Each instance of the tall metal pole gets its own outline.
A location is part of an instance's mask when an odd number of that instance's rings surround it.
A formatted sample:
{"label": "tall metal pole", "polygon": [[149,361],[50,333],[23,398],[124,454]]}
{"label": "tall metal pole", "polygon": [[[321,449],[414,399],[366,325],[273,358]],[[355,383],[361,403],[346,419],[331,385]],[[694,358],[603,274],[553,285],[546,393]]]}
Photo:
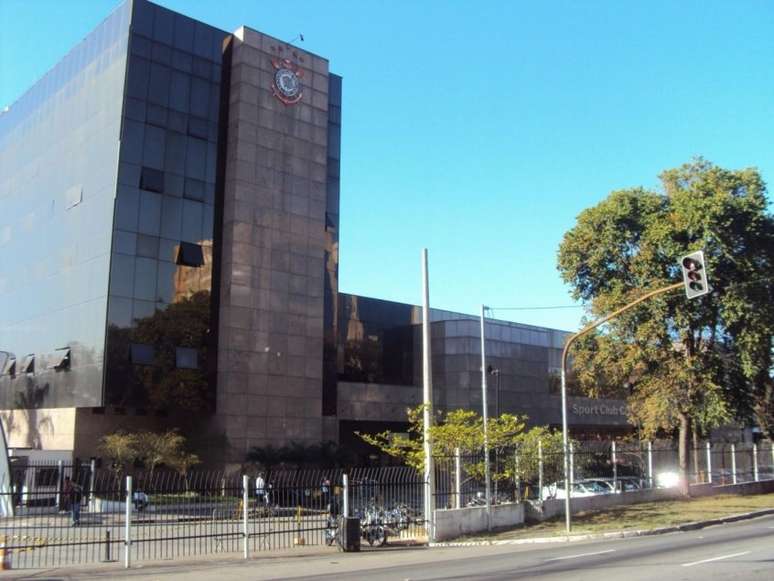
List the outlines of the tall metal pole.
{"label": "tall metal pole", "polygon": [[564,462],[565,498],[566,530],[569,534],[571,529],[570,500],[571,492],[569,486],[569,464],[568,460],[569,444],[567,419],[566,373],[567,361],[570,347],[577,339],[604,323],[652,297],[684,287],[684,282],[676,283],[650,291],[635,300],[591,323],[569,337],[565,343],[562,355],[561,383],[562,421]]}
{"label": "tall metal pole", "polygon": [[707,480],[709,484],[712,484],[712,468],[711,449],[711,445],[710,441],[706,441],[706,452],[707,474]]}
{"label": "tall metal pole", "polygon": [[[571,529],[571,493],[570,478],[569,455],[569,444],[567,414],[567,408],[565,358],[563,356],[563,362],[561,372],[561,390],[562,412],[562,430],[563,452],[563,461],[565,496],[565,517],[566,533],[570,535]],[[565,352],[568,350],[566,345]]]}
{"label": "tall metal pole", "polygon": [[125,528],[124,535],[124,564],[125,568],[129,568],[131,564],[131,518],[133,506],[133,487],[132,476],[127,476],[126,481],[125,519],[124,524]]}
{"label": "tall metal pole", "polygon": [[544,495],[543,491],[544,485],[544,480],[543,476],[544,472],[544,466],[542,445],[542,441],[538,439],[538,476],[539,498],[541,502],[544,500]]}
{"label": "tall metal pole", "polygon": [[491,491],[490,468],[489,453],[488,430],[488,413],[487,390],[487,370],[486,366],[485,331],[485,311],[486,307],[482,303],[480,315],[481,355],[482,398],[482,408],[484,445],[485,465],[485,490],[487,514],[487,524],[488,530],[491,530]]}
{"label": "tall metal pole", "polygon": [[427,249],[422,249],[422,274],[423,296],[422,324],[423,380],[423,442],[425,471],[424,476],[425,487],[424,502],[424,514],[429,540],[434,540],[434,518],[435,490],[434,471],[430,430],[433,418],[432,408],[433,402],[431,354],[431,335],[430,324],[428,254]]}

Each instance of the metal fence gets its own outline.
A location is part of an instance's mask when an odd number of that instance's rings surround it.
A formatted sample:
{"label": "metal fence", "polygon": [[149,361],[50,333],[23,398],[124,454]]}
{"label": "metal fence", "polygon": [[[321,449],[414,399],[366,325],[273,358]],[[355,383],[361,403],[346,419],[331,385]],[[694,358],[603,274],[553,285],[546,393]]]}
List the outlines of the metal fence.
{"label": "metal fence", "polygon": [[[162,470],[127,475],[96,468],[94,464],[73,465],[62,463],[12,466],[10,482],[0,483],[0,559],[14,568],[42,568],[111,561],[128,566],[135,561],[173,559],[217,553],[241,554],[246,558],[255,553],[313,545],[332,545],[338,541],[338,518],[344,514],[360,519],[363,545],[380,546],[389,542],[419,541],[428,538],[423,513],[424,480],[420,473],[406,466],[355,468],[345,470],[278,470],[250,476],[235,473],[195,472],[185,475]],[[673,486],[678,472],[678,451],[670,442],[594,442],[573,442],[569,457],[573,496],[603,493],[621,493],[641,488]],[[490,450],[491,498],[494,503],[561,497],[563,490],[563,452],[539,442],[535,446]],[[687,451],[690,483],[730,484],[774,478],[774,450],[771,445],[704,443]],[[485,505],[484,453],[435,457],[435,500],[437,509]]]}
{"label": "metal fence", "polygon": [[194,472],[185,476],[162,470],[125,475],[87,465],[58,464],[33,464],[13,468],[10,486],[0,486],[0,506],[5,507],[0,523],[0,557],[13,568],[45,568],[65,565],[116,561],[127,566],[136,561],[170,559],[217,553],[242,553],[245,558],[256,552],[280,550],[312,545],[333,545],[337,539],[338,518],[347,506],[350,515],[360,517],[365,544],[380,546],[387,542],[416,540],[426,536],[422,514],[423,481],[414,469],[403,467],[362,468],[349,470],[348,479],[342,470],[281,470],[262,474],[260,486],[255,476],[210,472]]}
{"label": "metal fence", "polygon": [[[678,448],[671,442],[636,442],[590,441],[572,443],[568,452],[569,476],[574,496],[627,492],[644,488],[677,486],[680,477]],[[563,450],[536,445],[490,451],[491,498],[493,503],[511,502],[525,499],[538,500],[564,497],[564,455]],[[760,444],[705,443],[687,450],[689,484],[706,484],[721,485],[774,479],[774,449],[770,443]],[[456,508],[486,504],[485,494],[484,453],[435,457],[436,503],[437,508]]]}

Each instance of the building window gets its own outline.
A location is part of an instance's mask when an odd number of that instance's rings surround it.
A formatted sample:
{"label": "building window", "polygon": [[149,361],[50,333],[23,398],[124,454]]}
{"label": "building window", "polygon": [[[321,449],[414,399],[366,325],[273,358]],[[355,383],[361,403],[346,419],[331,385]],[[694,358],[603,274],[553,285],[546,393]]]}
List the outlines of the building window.
{"label": "building window", "polygon": [[147,167],[142,167],[141,174],[140,185],[141,189],[154,192],[163,193],[164,189],[164,172],[159,170]]}
{"label": "building window", "polygon": [[154,362],[155,354],[155,350],[153,346],[145,344],[132,343],[130,347],[130,358],[132,363],[140,365],[152,365]]}
{"label": "building window", "polygon": [[0,372],[4,375],[14,376],[16,373],[16,357],[8,353],[7,359],[5,360]]}
{"label": "building window", "polygon": [[179,246],[178,252],[175,264],[193,267],[200,267],[204,265],[203,249],[202,249],[201,245],[185,242],[181,242]]}
{"label": "building window", "polygon": [[30,374],[34,374],[34,366],[35,358],[34,354],[28,354],[24,359],[21,366],[20,373],[24,374],[25,373]]}
{"label": "building window", "polygon": [[83,190],[81,185],[76,185],[68,189],[65,193],[65,209],[68,210],[81,203],[82,202]]}
{"label": "building window", "polygon": [[183,347],[176,347],[176,367],[180,369],[198,369],[198,354],[196,349]]}
{"label": "building window", "polygon": [[57,349],[54,353],[51,361],[49,367],[51,369],[58,370],[56,371],[62,370],[69,369],[71,360],[70,355],[70,348],[63,348],[61,349]]}
{"label": "building window", "polygon": [[56,486],[59,479],[59,469],[55,467],[51,468],[43,467],[33,467],[34,473],[34,484],[36,487],[51,486]]}

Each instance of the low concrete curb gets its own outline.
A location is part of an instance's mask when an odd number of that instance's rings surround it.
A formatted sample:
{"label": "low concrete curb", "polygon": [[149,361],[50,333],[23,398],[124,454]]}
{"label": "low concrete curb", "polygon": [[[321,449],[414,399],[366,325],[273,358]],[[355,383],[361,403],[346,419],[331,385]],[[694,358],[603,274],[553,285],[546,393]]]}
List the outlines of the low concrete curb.
{"label": "low concrete curb", "polygon": [[653,529],[615,531],[604,533],[583,534],[567,536],[545,537],[505,540],[490,540],[428,543],[430,547],[453,547],[515,545],[550,543],[564,543],[607,538],[627,538],[649,536],[679,532],[698,530],[706,527],[746,520],[774,514],[774,508],[756,511],[712,519]]}

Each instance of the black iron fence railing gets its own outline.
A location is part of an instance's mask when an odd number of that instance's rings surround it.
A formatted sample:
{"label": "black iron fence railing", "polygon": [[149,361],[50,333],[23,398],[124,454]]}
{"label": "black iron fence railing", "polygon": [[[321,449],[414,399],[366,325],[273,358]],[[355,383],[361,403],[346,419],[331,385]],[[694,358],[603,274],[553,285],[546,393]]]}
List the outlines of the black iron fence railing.
{"label": "black iron fence railing", "polygon": [[[424,496],[428,488],[421,473],[407,465],[327,470],[270,470],[249,475],[198,471],[182,474],[163,469],[126,474],[85,464],[60,463],[12,465],[10,478],[0,483],[0,559],[14,568],[42,568],[101,562],[128,565],[136,561],[179,558],[217,553],[250,554],[311,545],[335,545],[340,515],[359,518],[363,543],[368,546],[425,540],[428,535],[424,512]],[[620,493],[651,487],[669,487],[679,483],[678,450],[671,443],[573,442],[568,459],[574,496]],[[532,445],[490,450],[491,502],[497,503],[564,497],[564,454],[554,446]],[[689,484],[720,485],[774,479],[774,450],[770,444],[702,443],[687,450]],[[435,506],[439,509],[486,505],[484,454],[480,452],[434,457]]]}

